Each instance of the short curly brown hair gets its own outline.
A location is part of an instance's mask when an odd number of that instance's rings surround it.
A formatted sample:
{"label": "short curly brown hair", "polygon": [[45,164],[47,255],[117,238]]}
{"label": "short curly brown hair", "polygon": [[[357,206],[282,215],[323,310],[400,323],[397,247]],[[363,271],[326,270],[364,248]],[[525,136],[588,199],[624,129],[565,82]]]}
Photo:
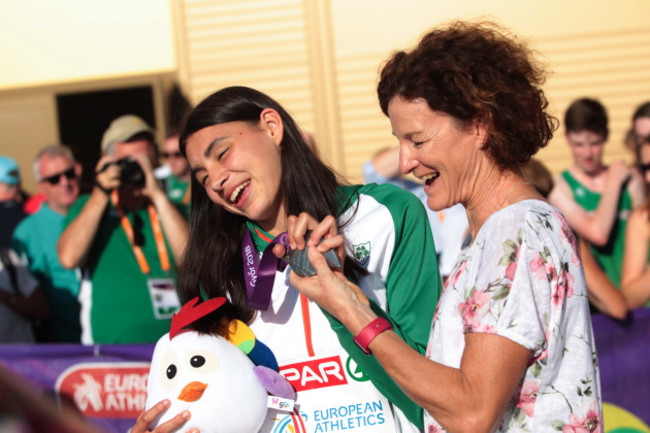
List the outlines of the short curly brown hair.
{"label": "short curly brown hair", "polygon": [[468,128],[476,119],[487,125],[488,135],[484,148],[498,167],[502,169],[511,169],[523,165],[542,147],[547,145],[558,125],[558,120],[546,112],[548,102],[541,88],[546,76],[544,69],[534,61],[532,53],[525,44],[496,24],[488,22],[475,24],[457,21],[442,29],[435,29],[426,34],[415,48],[409,52],[399,51],[392,55],[382,69],[377,90],[381,109],[388,116],[388,102],[397,95],[410,100],[424,98],[432,110],[444,112],[452,116],[461,128]]}

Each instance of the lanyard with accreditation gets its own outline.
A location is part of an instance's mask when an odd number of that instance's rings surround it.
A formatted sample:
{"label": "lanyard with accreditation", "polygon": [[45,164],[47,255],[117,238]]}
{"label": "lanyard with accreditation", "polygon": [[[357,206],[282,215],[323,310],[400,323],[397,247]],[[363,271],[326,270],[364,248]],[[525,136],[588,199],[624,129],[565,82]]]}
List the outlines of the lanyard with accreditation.
{"label": "lanyard with accreditation", "polygon": [[[114,190],[111,194],[111,200],[117,212],[120,217],[121,225],[128,239],[133,251],[134,255],[142,273],[147,276],[147,284],[152,304],[154,316],[158,319],[170,319],[180,307],[180,302],[177,295],[175,281],[171,278],[150,278],[151,268],[140,245],[136,244],[134,230],[119,201],[118,192]],[[148,202],[147,207],[156,246],[160,261],[161,269],[168,274],[171,268],[169,255],[166,246],[160,222],[152,202]]]}

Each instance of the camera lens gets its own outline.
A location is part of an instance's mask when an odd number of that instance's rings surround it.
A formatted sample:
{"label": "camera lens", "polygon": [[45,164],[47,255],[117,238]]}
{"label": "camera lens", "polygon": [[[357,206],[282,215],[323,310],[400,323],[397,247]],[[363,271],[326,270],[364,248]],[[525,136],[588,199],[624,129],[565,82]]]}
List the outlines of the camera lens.
{"label": "camera lens", "polygon": [[145,176],[143,170],[137,162],[131,158],[124,158],[115,162],[120,168],[120,179],[122,184],[126,185],[130,185],[134,187],[143,187],[145,184]]}

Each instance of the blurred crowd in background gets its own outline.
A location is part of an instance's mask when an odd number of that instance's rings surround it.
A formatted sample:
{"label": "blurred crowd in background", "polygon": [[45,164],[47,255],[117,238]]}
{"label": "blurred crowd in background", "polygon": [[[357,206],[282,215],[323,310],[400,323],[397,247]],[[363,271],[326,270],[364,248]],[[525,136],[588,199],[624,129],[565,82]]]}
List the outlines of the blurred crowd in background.
{"label": "blurred crowd in background", "polygon": [[[94,167],[82,167],[66,144],[48,145],[34,155],[32,170],[39,191],[29,192],[21,187],[21,171],[11,155],[0,155],[0,242],[2,262],[0,276],[0,341],[4,343],[153,343],[169,329],[169,319],[180,306],[176,292],[176,263],[181,258],[189,230],[191,166],[178,150],[183,114],[191,107],[185,98],[175,99],[182,102],[173,111],[164,143],[155,143],[156,131],[138,116],[126,113],[108,124],[101,143],[102,156]],[[650,177],[650,101],[635,108],[625,146],[635,156],[632,166],[621,160],[605,165],[602,152],[609,139],[607,109],[594,97],[576,99],[567,109],[563,121],[566,142],[574,162],[554,178],[540,159],[533,159],[524,169],[524,177],[564,214],[579,240],[593,314],[604,314],[625,322],[630,310],[650,305],[650,273],[647,269],[650,256],[650,204],[646,199]],[[427,210],[443,282],[450,272],[462,248],[469,243],[467,217],[461,204],[439,211]],[[365,183],[392,183],[414,193],[426,207],[427,198],[419,181],[399,175],[399,147],[387,147],[370,157],[362,169]],[[94,170],[95,183],[89,191],[80,190],[81,170]],[[319,150],[312,134],[304,133],[315,152]]]}

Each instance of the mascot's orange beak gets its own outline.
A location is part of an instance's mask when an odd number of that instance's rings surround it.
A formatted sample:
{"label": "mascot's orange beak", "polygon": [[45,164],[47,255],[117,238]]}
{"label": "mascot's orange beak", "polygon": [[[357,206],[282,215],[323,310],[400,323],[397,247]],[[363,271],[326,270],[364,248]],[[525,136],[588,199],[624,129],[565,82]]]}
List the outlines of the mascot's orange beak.
{"label": "mascot's orange beak", "polygon": [[199,400],[202,396],[204,392],[208,385],[197,381],[195,381],[186,385],[181,392],[177,398],[187,402],[191,402]]}

